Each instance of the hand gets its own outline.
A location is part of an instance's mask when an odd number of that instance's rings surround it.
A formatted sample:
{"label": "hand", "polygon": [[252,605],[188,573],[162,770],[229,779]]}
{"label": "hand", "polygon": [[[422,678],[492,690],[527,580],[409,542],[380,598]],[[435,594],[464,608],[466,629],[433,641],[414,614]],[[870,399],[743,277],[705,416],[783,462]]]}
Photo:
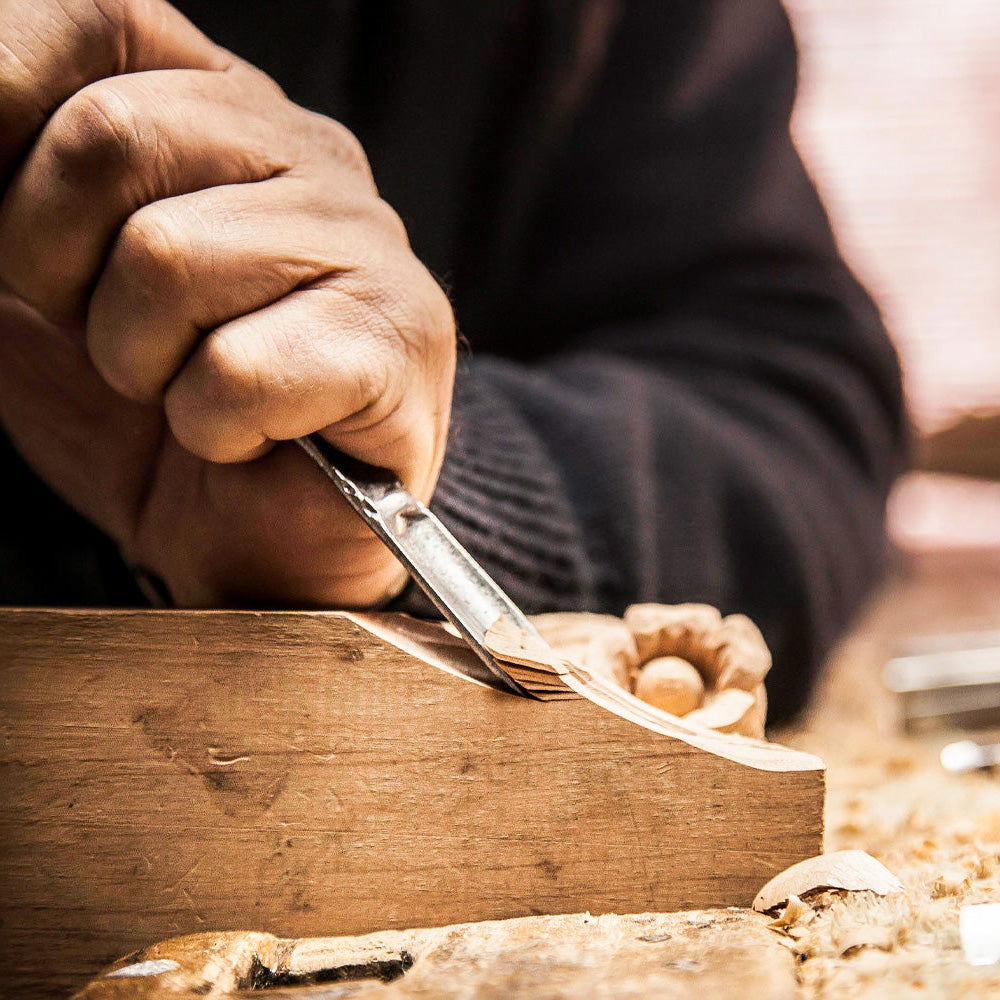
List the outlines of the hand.
{"label": "hand", "polygon": [[417,496],[429,500],[443,459],[454,369],[454,321],[444,294],[411,252],[402,223],[377,194],[363,151],[345,127],[290,103],[271,79],[210,42],[172,8],[157,0],[0,0],[0,417],[27,460],[66,499],[118,541],[126,557],[159,573],[181,605],[257,602],[370,606],[402,587],[403,570],[297,449],[283,441],[318,430],[345,453],[394,470]]}

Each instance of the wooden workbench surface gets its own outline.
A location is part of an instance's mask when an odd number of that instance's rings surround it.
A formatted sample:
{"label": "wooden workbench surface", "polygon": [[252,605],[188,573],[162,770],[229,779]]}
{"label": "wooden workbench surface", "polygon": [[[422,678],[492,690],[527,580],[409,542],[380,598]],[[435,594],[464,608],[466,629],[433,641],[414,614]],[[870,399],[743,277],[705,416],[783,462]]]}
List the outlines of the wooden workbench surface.
{"label": "wooden workbench surface", "polygon": [[[880,686],[880,669],[899,638],[941,630],[1000,626],[1000,553],[975,556],[926,556],[912,562],[836,655],[811,715],[794,729],[778,734],[783,741],[825,757],[828,767],[827,849],[860,848],[878,857],[903,880],[908,894],[879,898],[870,893],[826,894],[813,900],[813,910],[789,928],[771,926],[771,917],[736,908],[665,914],[542,917],[336,939],[284,942],[262,935],[166,943],[131,957],[128,961],[178,961],[175,974],[96,980],[84,995],[92,999],[158,996],[262,996],[323,1000],[384,997],[633,997],[730,996],[822,998],[990,997],[1000,995],[1000,966],[974,968],[964,960],[957,931],[961,904],[1000,901],[1000,782],[986,775],[946,776],[936,756],[948,732],[908,739],[890,733],[891,702]],[[294,976],[268,977],[284,960],[286,967],[322,970],[325,984],[296,988]],[[176,974],[193,986],[190,992],[147,992],[152,981],[168,984]],[[378,973],[389,981],[338,981],[340,976]]]}

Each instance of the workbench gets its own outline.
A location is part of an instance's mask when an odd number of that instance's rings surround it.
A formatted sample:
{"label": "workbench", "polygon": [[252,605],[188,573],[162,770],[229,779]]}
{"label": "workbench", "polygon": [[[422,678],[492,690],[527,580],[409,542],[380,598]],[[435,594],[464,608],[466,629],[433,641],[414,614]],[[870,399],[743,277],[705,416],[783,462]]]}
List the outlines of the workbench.
{"label": "workbench", "polygon": [[[183,992],[149,992],[161,975],[98,978],[81,994],[94,1000],[164,996],[264,996],[317,1000],[409,996],[681,997],[693,994],[777,997],[994,996],[1000,994],[1000,966],[972,967],[964,959],[958,936],[958,912],[965,903],[1000,902],[1000,784],[988,774],[950,776],[941,769],[936,756],[952,732],[905,737],[892,730],[893,704],[880,679],[881,669],[901,638],[945,630],[1000,626],[1000,552],[912,556],[835,654],[809,714],[794,727],[774,735],[787,745],[822,756],[828,767],[826,849],[859,848],[882,860],[906,885],[906,895],[828,892],[811,900],[811,914],[786,926],[744,907],[598,916],[582,913],[294,941],[254,932],[253,914],[248,912],[244,932],[153,944],[119,964],[143,970],[170,968],[186,973],[191,988]],[[270,974],[291,953],[308,975]]]}

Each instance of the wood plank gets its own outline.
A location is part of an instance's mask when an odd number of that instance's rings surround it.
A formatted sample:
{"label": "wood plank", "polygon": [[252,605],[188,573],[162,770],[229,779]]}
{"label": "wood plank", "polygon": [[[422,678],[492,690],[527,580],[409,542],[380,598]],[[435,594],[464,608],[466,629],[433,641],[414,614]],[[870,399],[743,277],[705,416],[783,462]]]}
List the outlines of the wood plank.
{"label": "wood plank", "polygon": [[749,903],[762,884],[782,869],[821,850],[824,775],[815,758],[785,750],[787,770],[767,770],[721,756],[728,740],[737,758],[760,744],[711,733],[713,753],[637,724],[582,698],[541,704],[502,694],[447,671],[465,650],[438,630],[406,640],[409,652],[392,641],[393,621],[334,613],[0,611],[0,788],[0,934],[8,983],[18,997],[59,996],[134,947],[177,934],[250,927],[284,936],[344,934],[544,913],[653,911]]}

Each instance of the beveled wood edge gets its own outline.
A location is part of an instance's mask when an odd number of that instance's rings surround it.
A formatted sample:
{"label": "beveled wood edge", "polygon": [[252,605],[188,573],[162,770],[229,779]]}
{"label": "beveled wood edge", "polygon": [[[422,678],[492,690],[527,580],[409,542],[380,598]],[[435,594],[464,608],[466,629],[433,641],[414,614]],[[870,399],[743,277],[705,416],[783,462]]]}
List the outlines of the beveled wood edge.
{"label": "beveled wood edge", "polygon": [[[348,621],[377,638],[430,665],[466,682],[496,690],[470,674],[480,673],[479,661],[474,652],[441,623],[426,621],[398,613],[378,612],[358,612],[322,609],[168,609],[28,607],[0,607],[0,619],[9,614],[48,614],[66,618],[167,616],[174,615],[214,617],[245,615],[257,618],[304,616]],[[602,678],[590,674],[564,661],[568,667],[560,676],[573,691],[597,706],[649,731],[677,740],[697,749],[754,769],[774,772],[823,771],[826,767],[820,757],[773,743],[758,741],[735,734],[726,734],[685,724],[682,719],[648,705]],[[518,696],[499,692],[509,697]]]}

